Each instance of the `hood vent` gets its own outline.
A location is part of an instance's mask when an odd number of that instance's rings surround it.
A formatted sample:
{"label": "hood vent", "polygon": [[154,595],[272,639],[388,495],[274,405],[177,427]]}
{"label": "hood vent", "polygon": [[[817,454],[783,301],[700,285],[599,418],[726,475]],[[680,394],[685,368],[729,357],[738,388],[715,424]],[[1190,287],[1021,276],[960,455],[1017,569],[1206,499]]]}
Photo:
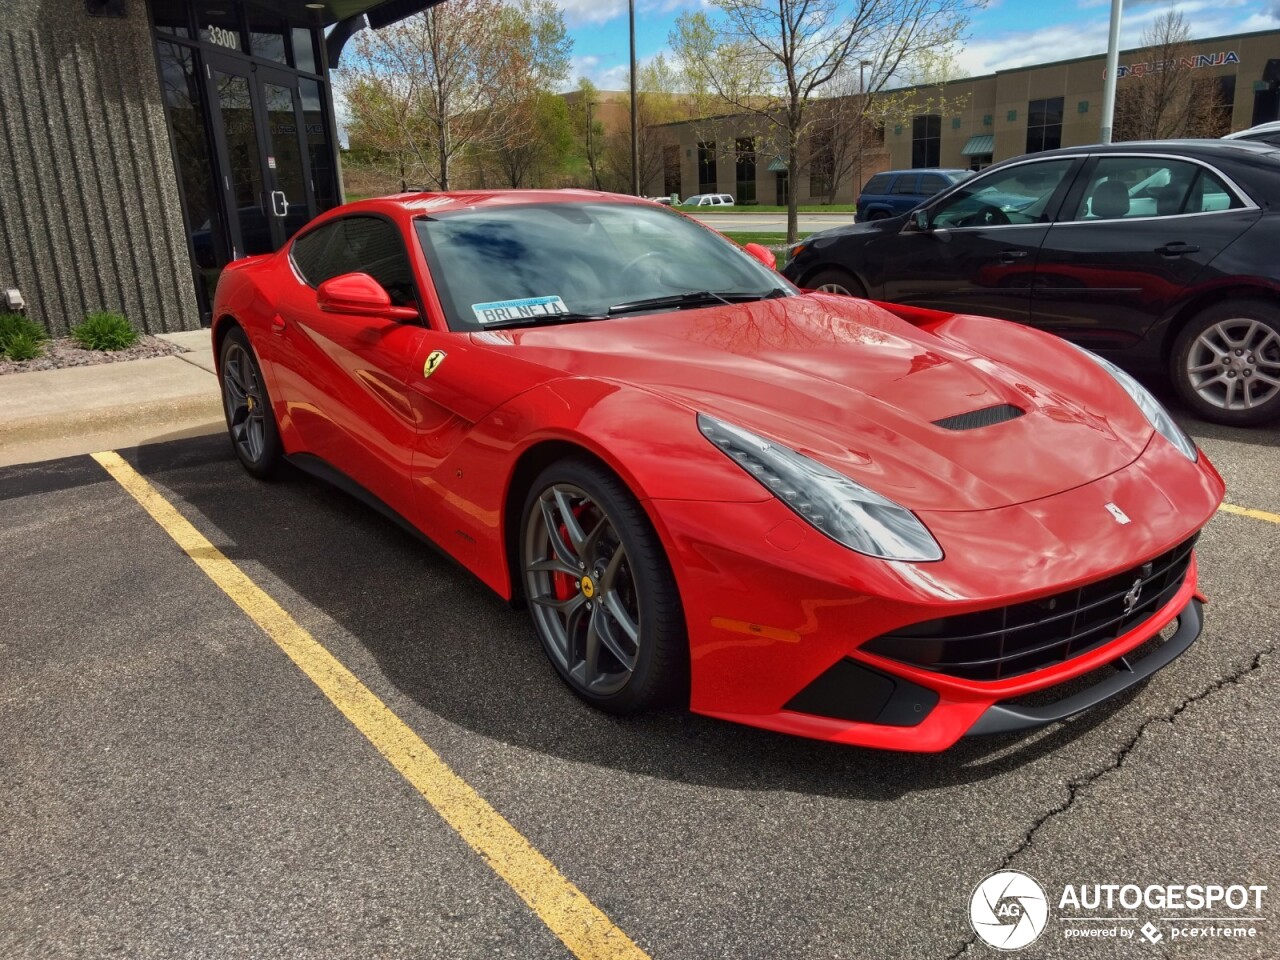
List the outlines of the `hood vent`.
{"label": "hood vent", "polygon": [[1011,404],[1000,404],[986,408],[933,421],[934,425],[950,430],[961,431],[991,426],[1023,416],[1025,411]]}

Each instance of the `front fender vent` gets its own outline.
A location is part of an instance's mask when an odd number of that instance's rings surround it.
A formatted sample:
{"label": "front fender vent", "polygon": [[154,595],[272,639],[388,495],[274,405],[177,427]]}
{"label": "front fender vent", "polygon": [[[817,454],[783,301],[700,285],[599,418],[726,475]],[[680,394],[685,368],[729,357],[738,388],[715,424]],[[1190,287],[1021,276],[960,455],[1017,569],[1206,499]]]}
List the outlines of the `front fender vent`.
{"label": "front fender vent", "polygon": [[1005,403],[933,421],[934,425],[950,430],[961,431],[991,426],[1023,416],[1025,411],[1014,405]]}

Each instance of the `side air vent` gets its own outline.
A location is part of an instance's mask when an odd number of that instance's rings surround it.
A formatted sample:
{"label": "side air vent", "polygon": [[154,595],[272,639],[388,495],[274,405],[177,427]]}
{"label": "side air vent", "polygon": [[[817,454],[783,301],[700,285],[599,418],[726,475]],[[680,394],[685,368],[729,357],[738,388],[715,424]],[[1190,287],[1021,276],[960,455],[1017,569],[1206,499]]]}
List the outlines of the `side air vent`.
{"label": "side air vent", "polygon": [[934,425],[950,430],[961,431],[991,426],[1023,416],[1025,411],[1011,404],[1000,404],[994,406],[933,421]]}

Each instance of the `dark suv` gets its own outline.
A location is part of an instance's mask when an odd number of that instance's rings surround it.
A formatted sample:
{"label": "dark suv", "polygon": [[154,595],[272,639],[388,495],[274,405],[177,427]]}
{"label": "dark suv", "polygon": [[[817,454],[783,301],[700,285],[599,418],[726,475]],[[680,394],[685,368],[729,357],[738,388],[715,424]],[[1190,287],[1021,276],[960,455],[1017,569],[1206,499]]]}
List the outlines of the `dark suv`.
{"label": "dark suv", "polygon": [[929,168],[881,172],[872,177],[864,186],[856,205],[855,222],[878,220],[904,213],[952,185],[974,175],[972,170]]}
{"label": "dark suv", "polygon": [[959,313],[990,315],[1029,324],[1059,335],[1133,369],[1166,372],[1185,402],[1206,420],[1244,426],[1280,418],[1280,176],[1280,150],[1271,144],[1211,139],[1084,146],[1043,152],[1005,161],[945,191],[908,215],[823,231],[794,246],[784,274],[800,286]]}

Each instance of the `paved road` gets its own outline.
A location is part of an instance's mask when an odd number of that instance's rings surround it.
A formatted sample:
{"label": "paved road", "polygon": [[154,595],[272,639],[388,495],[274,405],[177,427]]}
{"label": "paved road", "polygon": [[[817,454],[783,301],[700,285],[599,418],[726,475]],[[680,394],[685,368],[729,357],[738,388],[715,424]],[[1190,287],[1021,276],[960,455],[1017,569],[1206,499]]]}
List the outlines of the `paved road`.
{"label": "paved road", "polygon": [[[773,232],[786,233],[786,214],[765,214],[699,215],[697,219],[721,232]],[[813,214],[801,213],[799,217],[799,230],[804,234],[852,223],[853,213],[827,214]]]}
{"label": "paved road", "polygon": [[[682,714],[618,721],[587,710],[552,675],[524,618],[400,529],[333,489],[300,475],[260,484],[244,475],[221,437],[146,446],[125,455],[164,497],[378,696],[652,958],[936,958],[996,956],[971,941],[966,902],[979,879],[1004,865],[1025,870],[1052,890],[1068,883],[1239,882],[1271,886],[1254,940],[1066,941],[1059,918],[1023,957],[1277,957],[1280,953],[1280,758],[1278,526],[1268,520],[1220,513],[1200,541],[1204,591],[1212,598],[1205,637],[1137,693],[1085,717],[1024,739],[967,741],[943,756],[901,756],[800,741]],[[0,957],[565,957],[565,947],[284,655],[91,458],[0,470]],[[1280,513],[1280,434],[1190,426],[1229,479],[1231,502]]]}

